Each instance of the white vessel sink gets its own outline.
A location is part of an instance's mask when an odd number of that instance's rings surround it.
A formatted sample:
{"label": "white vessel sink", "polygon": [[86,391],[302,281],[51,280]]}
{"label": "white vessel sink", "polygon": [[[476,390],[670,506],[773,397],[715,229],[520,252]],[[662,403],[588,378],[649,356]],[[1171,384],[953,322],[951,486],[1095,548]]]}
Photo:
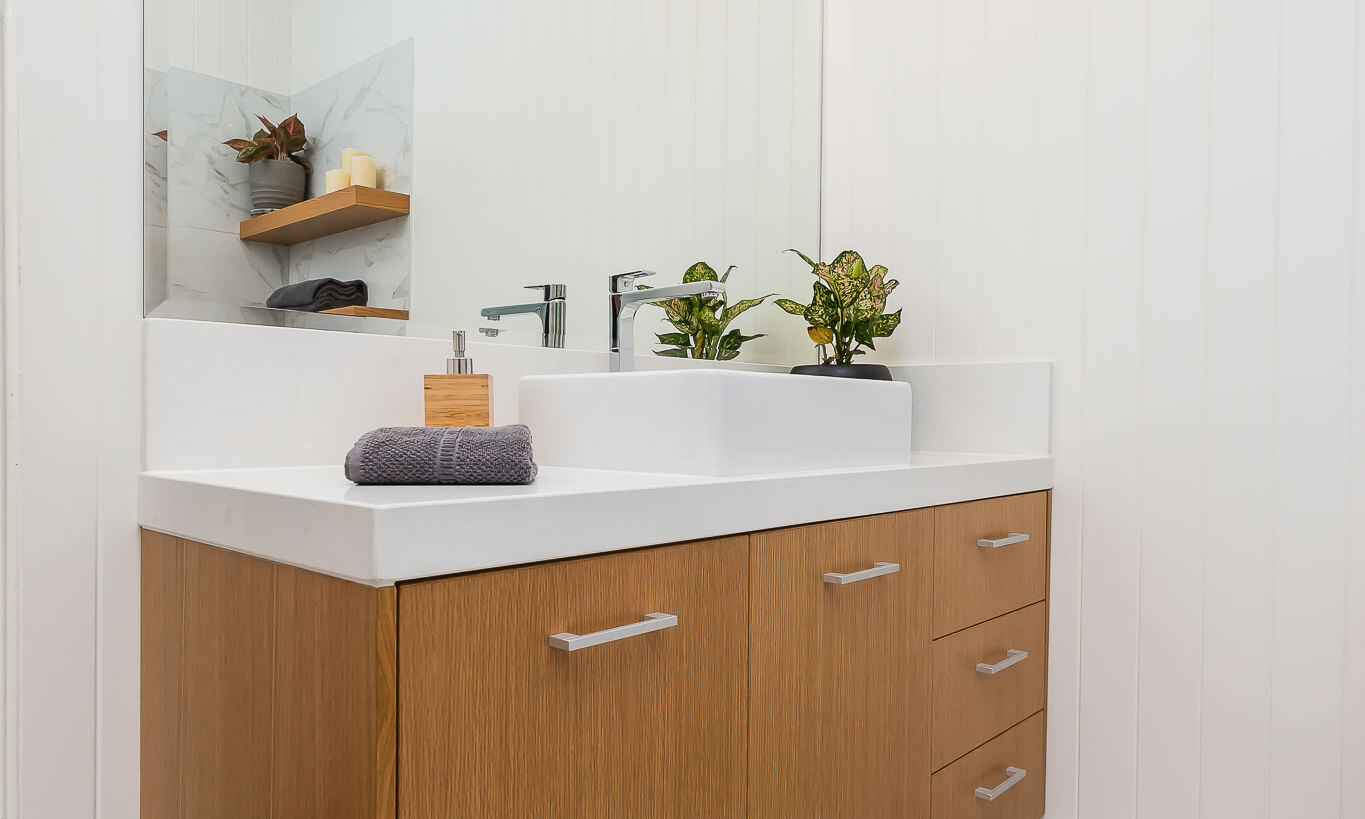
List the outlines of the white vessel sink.
{"label": "white vessel sink", "polygon": [[707,476],[724,476],[908,464],[911,451],[911,391],[908,383],[702,369],[667,371],[522,377],[520,384],[520,420],[532,428],[536,461],[542,465]]}

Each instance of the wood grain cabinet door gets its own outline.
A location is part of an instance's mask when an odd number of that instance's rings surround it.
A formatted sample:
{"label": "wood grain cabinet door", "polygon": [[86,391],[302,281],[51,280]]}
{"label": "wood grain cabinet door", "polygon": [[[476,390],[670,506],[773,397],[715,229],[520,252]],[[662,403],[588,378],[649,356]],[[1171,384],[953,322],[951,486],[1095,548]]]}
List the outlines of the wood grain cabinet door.
{"label": "wood grain cabinet door", "polygon": [[[399,592],[399,819],[604,819],[738,819],[744,815],[748,538],[736,537],[401,585]],[[595,633],[629,626],[624,632]]]}
{"label": "wood grain cabinet door", "polygon": [[755,819],[899,819],[929,815],[929,642],[933,511],[923,510],[772,531],[751,536],[749,815]]}

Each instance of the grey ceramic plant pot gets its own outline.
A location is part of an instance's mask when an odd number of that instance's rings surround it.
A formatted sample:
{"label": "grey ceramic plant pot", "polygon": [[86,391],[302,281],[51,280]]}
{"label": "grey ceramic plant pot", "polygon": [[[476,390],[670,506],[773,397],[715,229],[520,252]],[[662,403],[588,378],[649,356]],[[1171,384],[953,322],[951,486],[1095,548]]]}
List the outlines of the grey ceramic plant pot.
{"label": "grey ceramic plant pot", "polygon": [[305,189],[305,168],[292,160],[261,160],[248,164],[248,177],[252,202],[252,215],[269,212],[303,201]]}

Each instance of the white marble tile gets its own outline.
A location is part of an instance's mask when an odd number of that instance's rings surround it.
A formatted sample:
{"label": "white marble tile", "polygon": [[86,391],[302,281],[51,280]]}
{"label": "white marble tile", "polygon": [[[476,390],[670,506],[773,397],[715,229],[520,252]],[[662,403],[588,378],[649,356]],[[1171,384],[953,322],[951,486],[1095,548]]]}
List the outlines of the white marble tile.
{"label": "white marble tile", "polygon": [[310,279],[331,277],[342,280],[361,279],[369,286],[369,303],[372,307],[409,308],[410,245],[409,230],[406,219],[396,219],[289,247],[288,279],[292,283]]}
{"label": "white marble tile", "polygon": [[143,278],[144,300],[144,315],[150,315],[155,308],[166,300],[168,291],[167,268],[168,230],[165,226],[151,225],[144,225],[144,273]]}
{"label": "white marble tile", "polygon": [[292,96],[290,103],[303,121],[309,135],[310,189],[313,195],[325,190],[325,174],[328,169],[339,167],[341,149],[356,148],[367,153],[377,161],[379,188],[411,193],[413,98],[413,42],[406,40]]}
{"label": "white marble tile", "polygon": [[261,127],[256,115],[262,115],[275,122],[288,115],[289,98],[172,66],[167,75],[167,104],[170,129],[168,155],[169,197],[169,226],[213,230],[236,235],[239,222],[249,217],[250,201],[246,165],[236,162],[234,152],[220,143],[230,138],[249,138]]}
{"label": "white marble tile", "polygon": [[144,72],[144,114],[143,129],[144,161],[143,171],[144,189],[144,225],[167,227],[167,141],[154,134],[168,128],[167,107],[167,72],[147,68]]}
{"label": "white marble tile", "polygon": [[168,267],[167,296],[172,299],[191,299],[218,302],[228,305],[262,305],[272,292],[285,284],[287,249],[277,245],[241,241],[236,234],[173,225],[169,228],[167,256]]}

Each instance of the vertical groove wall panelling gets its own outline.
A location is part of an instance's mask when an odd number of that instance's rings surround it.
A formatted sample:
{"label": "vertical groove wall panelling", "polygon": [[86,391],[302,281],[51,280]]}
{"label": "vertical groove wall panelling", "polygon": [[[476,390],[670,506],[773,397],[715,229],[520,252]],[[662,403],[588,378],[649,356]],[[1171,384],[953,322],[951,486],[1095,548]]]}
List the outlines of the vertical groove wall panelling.
{"label": "vertical groove wall panelling", "polygon": [[1275,293],[1278,218],[1279,0],[1214,0],[1212,7],[1210,109],[1210,177],[1205,372],[1205,546],[1200,783],[1201,815],[1268,819],[1267,787],[1270,780],[1270,684],[1273,577],[1273,465]]}
{"label": "vertical groove wall panelling", "polygon": [[[906,324],[882,349],[889,362],[1048,358],[1054,361],[1054,493],[1049,726],[1048,816],[1074,819],[1201,817],[1355,819],[1365,814],[1365,707],[1356,695],[1365,676],[1365,436],[1365,289],[1357,272],[1365,263],[1365,179],[1358,162],[1365,145],[1365,12],[1352,0],[1043,0],[1013,4],[980,0],[842,0],[828,5],[824,225],[827,246],[874,248],[902,277]],[[880,105],[891,108],[890,171],[869,174],[887,148],[855,124]],[[885,78],[885,54],[865,54],[889,8],[898,46]]]}
{"label": "vertical groove wall panelling", "polygon": [[1350,0],[1284,2],[1281,13],[1279,245],[1275,298],[1274,405],[1274,573],[1269,816],[1325,817],[1338,814],[1341,789],[1343,634],[1345,614],[1342,579],[1345,562],[1349,430],[1347,374],[1351,319],[1350,288],[1354,159],[1355,3]]}

